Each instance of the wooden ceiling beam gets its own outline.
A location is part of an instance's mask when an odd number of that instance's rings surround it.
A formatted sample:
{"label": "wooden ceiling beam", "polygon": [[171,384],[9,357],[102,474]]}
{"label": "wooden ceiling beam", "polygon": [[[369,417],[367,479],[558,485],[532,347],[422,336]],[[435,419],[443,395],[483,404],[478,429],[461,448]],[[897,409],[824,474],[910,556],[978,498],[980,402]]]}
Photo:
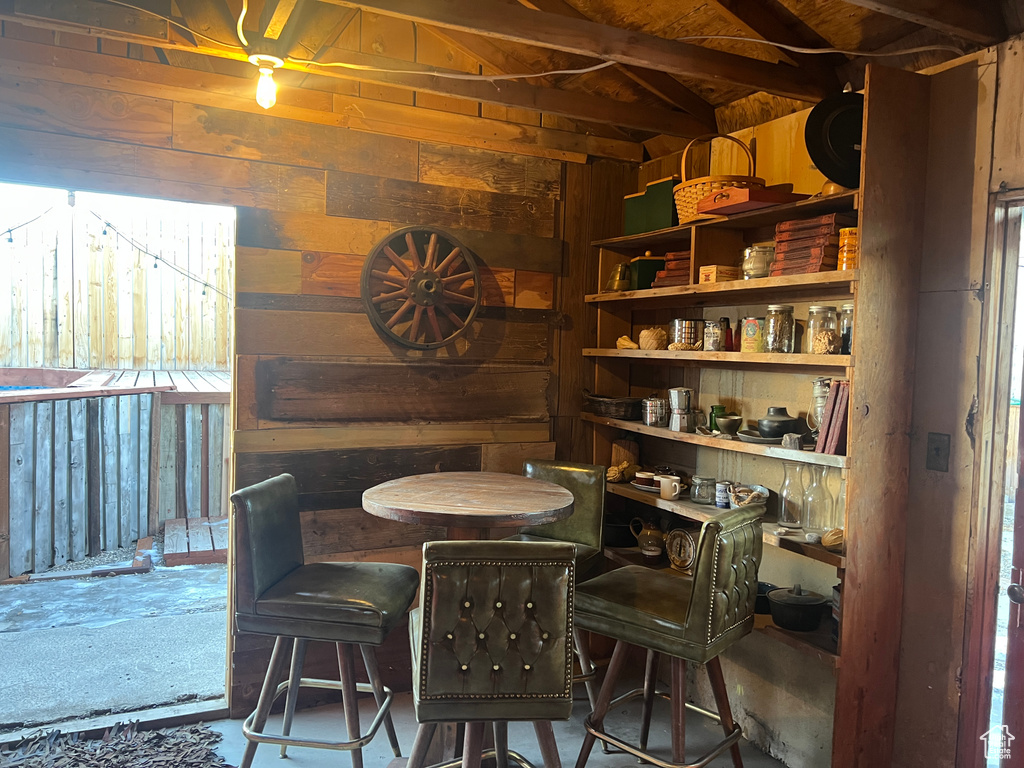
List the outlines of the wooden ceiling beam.
{"label": "wooden ceiling beam", "polygon": [[287,25],[292,18],[297,5],[301,0],[276,0],[276,2],[268,2],[264,7],[260,22],[260,27],[263,38],[271,40],[278,40]]}
{"label": "wooden ceiling beam", "polygon": [[0,19],[15,21],[26,26],[106,37],[132,43],[150,44],[167,41],[169,37],[169,25],[167,21],[144,11],[88,0],[70,3],[36,0],[4,0],[0,5]]}
{"label": "wooden ceiling beam", "polygon": [[[636,83],[669,104],[685,111],[704,124],[708,132],[716,132],[715,108],[696,93],[664,72],[627,65],[618,65],[617,69]],[[518,0],[521,4],[539,11],[575,18],[590,20],[586,16],[565,0]]]}
{"label": "wooden ceiling beam", "polygon": [[844,0],[851,4],[969,40],[986,45],[996,44],[1006,39],[1009,34],[1000,9],[991,0]]}
{"label": "wooden ceiling beam", "polygon": [[207,46],[214,41],[237,46],[241,45],[236,33],[236,21],[225,0],[177,0],[178,6],[187,27],[209,37],[196,40],[197,45]]}
{"label": "wooden ceiling beam", "polygon": [[708,127],[689,114],[615,100],[583,93],[536,86],[513,81],[488,81],[445,78],[443,74],[466,74],[442,69],[442,77],[435,74],[437,68],[374,55],[332,48],[326,58],[331,62],[388,70],[420,71],[424,74],[401,74],[335,67],[325,68],[307,66],[305,71],[344,79],[383,84],[416,91],[529,110],[602,124],[685,137],[693,137],[706,132]]}
{"label": "wooden ceiling beam", "polygon": [[780,64],[772,64],[732,54],[583,20],[497,3],[482,3],[477,0],[433,0],[429,4],[417,0],[326,0],[334,4],[364,9],[420,23],[526,44],[533,45],[708,81],[743,86],[802,100],[817,100],[826,93],[823,88],[798,69]]}

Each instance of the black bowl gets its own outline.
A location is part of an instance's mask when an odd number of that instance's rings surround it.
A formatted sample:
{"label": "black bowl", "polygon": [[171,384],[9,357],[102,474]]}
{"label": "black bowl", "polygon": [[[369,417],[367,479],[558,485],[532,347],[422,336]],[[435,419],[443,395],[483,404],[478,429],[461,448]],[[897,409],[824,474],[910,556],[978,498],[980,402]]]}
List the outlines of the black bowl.
{"label": "black bowl", "polygon": [[758,590],[755,602],[755,614],[771,614],[770,605],[767,597],[767,593],[778,586],[767,582],[758,582]]}

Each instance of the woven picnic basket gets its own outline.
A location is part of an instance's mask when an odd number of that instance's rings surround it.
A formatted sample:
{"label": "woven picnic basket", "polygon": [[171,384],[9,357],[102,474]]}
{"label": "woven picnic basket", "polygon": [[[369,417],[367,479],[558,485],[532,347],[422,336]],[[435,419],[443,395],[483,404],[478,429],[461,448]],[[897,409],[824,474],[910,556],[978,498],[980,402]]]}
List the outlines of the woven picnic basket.
{"label": "woven picnic basket", "polygon": [[[697,137],[688,143],[682,154],[681,163],[681,176],[684,181],[673,188],[675,202],[680,224],[698,218],[697,205],[703,198],[727,188],[765,188],[765,180],[754,176],[754,159],[747,145],[735,137],[724,134],[706,134]],[[748,161],[748,175],[712,175],[691,179],[687,177],[687,160],[691,149],[697,142],[710,141],[717,138],[727,139],[739,145],[743,150]]]}

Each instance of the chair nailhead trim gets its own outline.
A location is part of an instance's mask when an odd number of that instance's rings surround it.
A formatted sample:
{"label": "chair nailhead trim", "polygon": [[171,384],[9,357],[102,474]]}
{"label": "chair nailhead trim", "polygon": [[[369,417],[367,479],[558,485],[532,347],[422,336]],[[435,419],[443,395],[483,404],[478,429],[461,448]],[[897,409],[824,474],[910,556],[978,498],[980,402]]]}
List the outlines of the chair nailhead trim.
{"label": "chair nailhead trim", "polygon": [[531,602],[527,602],[526,604],[526,608],[528,609],[532,609],[533,607],[533,603]]}
{"label": "chair nailhead trim", "polygon": [[511,641],[512,640],[515,640],[517,636],[516,637],[516,633],[510,633],[509,637]]}
{"label": "chair nailhead trim", "polygon": [[524,670],[530,670],[531,668],[532,667],[528,664],[525,664],[524,666]]}
{"label": "chair nailhead trim", "polygon": [[471,607],[471,603],[469,601],[465,601],[464,603],[464,607],[468,608]]}
{"label": "chair nailhead trim", "polygon": [[452,640],[453,638],[453,634],[449,633],[446,636],[448,640]]}
{"label": "chair nailhead trim", "polygon": [[482,633],[482,632],[478,634],[478,638],[481,639],[485,639],[485,633]]}
{"label": "chair nailhead trim", "polygon": [[542,639],[544,639],[545,640],[549,638],[549,634],[546,632],[545,631],[542,635]]}
{"label": "chair nailhead trim", "polygon": [[460,668],[464,671],[468,670],[468,665],[463,664]]}
{"label": "chair nailhead trim", "polygon": [[502,605],[501,601],[497,601],[495,604],[496,609],[497,608],[501,608],[502,606]]}
{"label": "chair nailhead trim", "polygon": [[496,664],[491,668],[495,671],[499,671],[500,670],[500,666]]}

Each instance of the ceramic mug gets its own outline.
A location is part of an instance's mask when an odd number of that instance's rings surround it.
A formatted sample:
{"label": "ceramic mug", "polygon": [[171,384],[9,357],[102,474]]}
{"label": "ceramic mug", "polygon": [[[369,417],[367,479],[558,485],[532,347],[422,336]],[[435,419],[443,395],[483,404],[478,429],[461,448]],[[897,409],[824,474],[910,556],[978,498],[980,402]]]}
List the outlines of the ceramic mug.
{"label": "ceramic mug", "polygon": [[680,477],[672,475],[656,475],[654,478],[656,484],[660,485],[660,495],[662,499],[670,500],[674,500],[679,498],[681,492]]}

